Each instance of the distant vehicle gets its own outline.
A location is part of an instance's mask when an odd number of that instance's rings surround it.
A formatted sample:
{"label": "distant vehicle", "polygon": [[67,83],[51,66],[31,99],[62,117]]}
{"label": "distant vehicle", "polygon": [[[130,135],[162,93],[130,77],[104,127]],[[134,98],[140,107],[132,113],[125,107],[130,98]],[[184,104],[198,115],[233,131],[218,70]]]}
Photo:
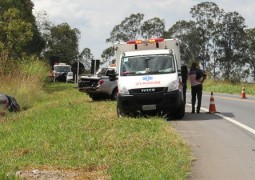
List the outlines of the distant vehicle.
{"label": "distant vehicle", "polygon": [[118,87],[119,91],[117,99],[117,113],[120,118],[125,115],[142,114],[166,114],[180,120],[185,114],[185,104],[183,98],[180,53],[180,41],[177,39],[173,39],[154,38],[146,40],[133,40],[126,42],[114,44],[116,62],[117,74],[110,76],[110,80],[114,81],[118,81]]}
{"label": "distant vehicle", "polygon": [[55,64],[53,67],[53,74],[54,82],[58,81],[62,81],[64,82],[66,81],[66,77],[68,72],[71,72],[71,66],[65,63],[58,63],[60,64]]}
{"label": "distant vehicle", "polygon": [[68,72],[66,78],[66,82],[74,82],[73,73],[74,72]]}
{"label": "distant vehicle", "polygon": [[113,73],[114,75],[115,71],[115,67],[104,67],[106,68],[102,68],[97,71],[96,75],[81,75],[79,78],[78,84],[78,88],[80,92],[84,92],[89,95],[92,100],[97,101],[95,100],[107,99],[116,100],[117,98],[117,94],[118,90],[117,85],[117,81],[110,81],[109,78],[109,74]]}

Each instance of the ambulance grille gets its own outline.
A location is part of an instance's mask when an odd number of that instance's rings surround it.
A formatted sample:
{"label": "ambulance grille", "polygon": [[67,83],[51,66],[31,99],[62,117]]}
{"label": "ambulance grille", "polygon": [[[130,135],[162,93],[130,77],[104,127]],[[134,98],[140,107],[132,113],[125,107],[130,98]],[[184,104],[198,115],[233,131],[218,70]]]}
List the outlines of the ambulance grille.
{"label": "ambulance grille", "polygon": [[158,93],[162,93],[167,92],[167,87],[159,87],[155,88],[147,88],[133,89],[129,90],[130,94],[145,94]]}

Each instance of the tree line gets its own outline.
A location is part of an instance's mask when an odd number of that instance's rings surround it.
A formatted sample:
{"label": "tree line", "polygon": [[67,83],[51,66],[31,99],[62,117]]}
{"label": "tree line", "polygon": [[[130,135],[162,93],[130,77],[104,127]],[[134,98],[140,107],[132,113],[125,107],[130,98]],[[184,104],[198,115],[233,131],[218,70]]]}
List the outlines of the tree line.
{"label": "tree line", "polygon": [[[233,82],[237,82],[249,76],[255,77],[255,28],[248,29],[245,23],[245,19],[237,12],[226,12],[213,2],[202,2],[192,7],[190,11],[192,21],[179,20],[166,31],[165,20],[157,17],[148,20],[144,20],[145,15],[141,13],[132,14],[124,19],[118,25],[114,26],[110,34],[109,38],[106,39],[106,43],[111,43],[121,42],[133,39],[145,39],[154,37],[173,38],[177,38],[181,40],[181,58],[185,64],[189,65],[194,61],[199,62],[204,70],[206,70],[211,77],[226,80]],[[79,41],[81,34],[79,29],[70,27],[68,23],[64,23],[55,25],[49,21],[46,12],[39,12],[35,18],[32,12],[34,5],[31,0],[1,0],[0,9],[0,51],[2,56],[8,54],[8,58],[20,58],[26,55],[35,55],[46,60],[56,57],[67,63],[71,63],[79,61],[83,63],[88,70],[90,67],[90,62],[93,55],[89,47],[85,48],[79,53]],[[114,55],[111,46],[102,52],[101,58],[105,61],[110,60]]]}
{"label": "tree line", "polygon": [[225,12],[222,8],[221,10],[215,2],[202,2],[191,8],[190,13],[193,20],[181,20],[176,23],[166,31],[165,30],[164,19],[154,18],[143,22],[144,15],[139,13],[133,14],[129,17],[124,19],[120,24],[114,27],[110,34],[110,38],[106,39],[106,42],[115,42],[126,41],[129,39],[156,37],[171,38],[177,38],[181,40],[181,58],[184,64],[190,65],[194,61],[199,62],[211,77],[225,80],[233,82],[239,82],[249,76],[255,77],[255,28],[248,29],[245,23],[245,19],[237,12]]}
{"label": "tree line", "polygon": [[7,66],[8,60],[21,60],[25,57],[30,56],[34,56],[42,58],[50,64],[50,59],[57,60],[65,63],[72,64],[78,61],[82,62],[89,68],[90,65],[88,61],[93,57],[89,48],[85,48],[79,53],[79,43],[80,33],[79,29],[70,27],[68,23],[63,23],[56,25],[49,21],[46,11],[37,12],[36,17],[33,13],[34,3],[30,0],[0,0],[0,57],[1,63]]}

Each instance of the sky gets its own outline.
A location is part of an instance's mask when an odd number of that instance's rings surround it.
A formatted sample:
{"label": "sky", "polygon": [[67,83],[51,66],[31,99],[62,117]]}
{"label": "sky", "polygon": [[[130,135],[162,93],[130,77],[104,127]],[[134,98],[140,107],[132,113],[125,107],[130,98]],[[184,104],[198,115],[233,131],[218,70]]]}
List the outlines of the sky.
{"label": "sky", "polygon": [[[101,59],[102,52],[107,48],[112,44],[106,43],[106,39],[110,37],[110,34],[113,28],[126,18],[133,14],[141,13],[144,14],[144,20],[148,20],[152,18],[157,17],[164,20],[165,24],[167,30],[179,20],[192,20],[190,13],[192,7],[204,1],[198,0],[56,0],[31,0],[34,4],[34,10],[33,10],[35,17],[38,12],[44,11],[47,13],[49,21],[56,25],[63,23],[68,23],[73,28],[80,29],[81,35],[79,42],[79,48],[81,52],[85,48],[89,48],[96,59]],[[226,12],[231,12],[236,11],[243,17],[248,28],[255,28],[255,13],[254,9],[255,5],[255,0],[214,0],[213,2]]]}

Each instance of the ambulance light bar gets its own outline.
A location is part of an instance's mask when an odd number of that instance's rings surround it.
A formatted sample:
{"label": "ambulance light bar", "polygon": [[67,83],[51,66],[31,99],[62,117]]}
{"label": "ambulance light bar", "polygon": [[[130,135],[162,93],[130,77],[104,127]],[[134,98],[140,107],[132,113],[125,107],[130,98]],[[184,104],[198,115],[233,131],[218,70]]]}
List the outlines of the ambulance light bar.
{"label": "ambulance light bar", "polygon": [[133,40],[127,41],[127,44],[142,44],[151,43],[155,43],[164,41],[164,38],[150,38],[152,39],[144,40]]}

